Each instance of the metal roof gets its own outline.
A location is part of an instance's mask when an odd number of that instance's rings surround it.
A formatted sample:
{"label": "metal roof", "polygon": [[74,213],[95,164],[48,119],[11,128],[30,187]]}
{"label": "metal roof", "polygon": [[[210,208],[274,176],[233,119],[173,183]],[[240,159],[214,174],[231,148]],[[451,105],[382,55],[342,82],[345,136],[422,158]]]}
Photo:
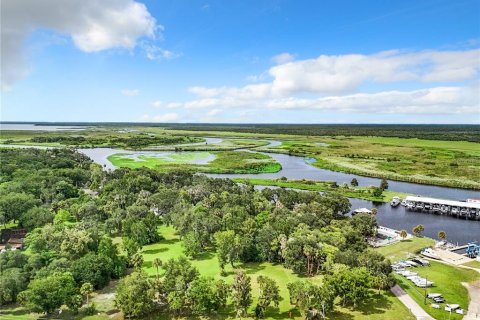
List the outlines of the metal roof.
{"label": "metal roof", "polygon": [[411,196],[407,196],[405,200],[407,201],[416,202],[421,202],[425,203],[436,204],[452,206],[470,208],[480,209],[480,203],[470,202],[455,201],[449,200],[439,199],[424,197]]}

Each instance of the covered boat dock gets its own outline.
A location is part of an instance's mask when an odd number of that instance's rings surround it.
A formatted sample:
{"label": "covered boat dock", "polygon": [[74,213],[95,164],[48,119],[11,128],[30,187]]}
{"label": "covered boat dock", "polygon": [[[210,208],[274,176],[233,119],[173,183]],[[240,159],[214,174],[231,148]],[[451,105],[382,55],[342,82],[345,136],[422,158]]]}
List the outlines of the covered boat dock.
{"label": "covered boat dock", "polygon": [[474,202],[468,202],[439,199],[425,197],[411,196],[407,196],[405,200],[406,204],[406,208],[410,210],[432,213],[449,215],[471,219],[480,219],[480,203]]}

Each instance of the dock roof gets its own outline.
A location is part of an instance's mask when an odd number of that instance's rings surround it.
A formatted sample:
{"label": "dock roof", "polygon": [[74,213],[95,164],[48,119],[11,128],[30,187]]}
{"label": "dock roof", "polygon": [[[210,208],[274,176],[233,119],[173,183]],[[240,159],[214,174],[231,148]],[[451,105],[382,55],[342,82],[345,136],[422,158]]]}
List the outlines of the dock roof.
{"label": "dock roof", "polygon": [[436,204],[452,206],[470,208],[480,209],[480,203],[470,202],[455,201],[451,200],[438,199],[426,197],[411,196],[407,196],[405,200],[407,201],[416,202],[421,202],[425,203]]}

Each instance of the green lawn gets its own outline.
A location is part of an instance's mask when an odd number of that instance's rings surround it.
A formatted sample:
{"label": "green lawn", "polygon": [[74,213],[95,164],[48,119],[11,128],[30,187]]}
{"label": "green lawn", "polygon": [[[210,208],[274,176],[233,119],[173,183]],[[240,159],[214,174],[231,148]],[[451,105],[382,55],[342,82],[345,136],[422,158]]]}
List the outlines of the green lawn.
{"label": "green lawn", "polygon": [[[278,264],[266,263],[250,263],[248,264],[238,264],[234,267],[244,269],[248,275],[252,277],[252,286],[254,294],[254,301],[249,311],[253,313],[255,303],[258,296],[255,294],[258,290],[256,279],[260,275],[265,275],[270,277],[276,281],[280,288],[280,292],[283,299],[280,303],[278,312],[272,309],[267,312],[267,318],[271,319],[275,318],[280,319],[288,318],[289,312],[297,319],[303,319],[299,313],[289,304],[289,298],[288,291],[286,287],[287,283],[292,282],[301,278],[289,270]],[[333,319],[395,319],[398,315],[403,319],[414,319],[407,309],[394,297],[389,293],[376,294],[376,291],[370,300],[366,302],[356,310],[337,306],[335,312],[328,318]],[[156,271],[152,264],[153,260],[158,257],[163,261],[183,255],[183,248],[180,239],[174,234],[174,228],[163,226],[159,230],[162,235],[165,239],[158,243],[142,247],[142,252],[144,259],[144,270],[152,277],[156,275]],[[227,276],[221,277],[217,258],[214,252],[210,252],[190,261],[198,268],[202,275],[210,276],[216,278],[222,278],[229,282],[233,279],[233,270],[231,266],[226,266]],[[227,310],[227,314],[218,315],[217,319],[223,319],[232,315],[232,310]],[[316,283],[322,280],[320,276],[308,279]],[[164,315],[164,319],[169,317]],[[159,319],[155,317],[151,319]]]}
{"label": "green lawn", "polygon": [[371,194],[371,189],[362,187],[351,187],[345,188],[342,186],[332,189],[331,182],[325,181],[301,180],[264,179],[262,178],[234,178],[233,180],[239,183],[250,183],[254,185],[271,186],[321,192],[335,192],[350,198],[355,198],[379,202],[389,202],[395,196],[402,198],[404,198],[408,195],[400,192],[384,191],[381,197],[376,197]]}
{"label": "green lawn", "polygon": [[375,250],[381,253],[386,257],[390,259],[392,262],[396,262],[400,260],[405,259],[414,254],[421,249],[427,247],[433,246],[436,242],[432,239],[427,237],[413,237],[412,239],[401,241],[387,246],[376,248]]}
{"label": "green lawn", "polygon": [[[399,285],[427,312],[433,317],[437,319],[448,319],[449,313],[444,310],[444,304],[440,304],[442,308],[438,310],[431,307],[432,301],[427,299],[427,304],[424,304],[424,298],[425,292],[430,293],[441,293],[445,299],[446,303],[459,304],[461,308],[468,310],[469,301],[468,290],[460,283],[465,282],[471,282],[480,279],[480,275],[475,271],[451,266],[432,260],[429,267],[418,267],[411,270],[433,282],[435,286],[426,290],[417,287],[410,281],[399,275],[396,275]],[[462,319],[463,316],[452,313],[451,319]]]}
{"label": "green lawn", "polygon": [[[411,268],[411,271],[415,272],[429,280],[434,282],[435,286],[427,289],[427,292],[436,293],[441,293],[445,299],[447,303],[459,304],[462,308],[467,309],[469,302],[468,292],[466,288],[462,286],[461,282],[470,282],[480,278],[480,275],[475,271],[451,266],[432,260],[429,267],[423,267]],[[410,240],[403,241],[387,246],[375,249],[394,262],[407,258],[422,248],[434,245],[434,240],[426,237],[415,237]],[[441,311],[431,308],[431,301],[425,305],[424,300],[425,290],[417,287],[410,281],[399,275],[395,275],[398,282],[417,303],[436,319],[442,319],[449,314],[443,310],[444,304],[441,305]],[[452,319],[461,319],[461,316],[452,314]]]}
{"label": "green lawn", "polygon": [[467,266],[475,268],[480,269],[480,261],[475,260],[473,261],[462,264],[465,266]]}

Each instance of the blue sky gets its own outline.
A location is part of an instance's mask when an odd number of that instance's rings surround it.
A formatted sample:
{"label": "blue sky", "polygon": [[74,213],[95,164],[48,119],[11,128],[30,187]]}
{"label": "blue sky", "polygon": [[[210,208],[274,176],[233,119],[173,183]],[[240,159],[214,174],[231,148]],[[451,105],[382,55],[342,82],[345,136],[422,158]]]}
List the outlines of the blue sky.
{"label": "blue sky", "polygon": [[260,122],[291,123],[480,123],[479,73],[480,65],[480,1],[340,1],[197,1],[71,0],[59,3],[53,0],[2,0],[2,68],[1,121],[132,121],[163,122]]}

